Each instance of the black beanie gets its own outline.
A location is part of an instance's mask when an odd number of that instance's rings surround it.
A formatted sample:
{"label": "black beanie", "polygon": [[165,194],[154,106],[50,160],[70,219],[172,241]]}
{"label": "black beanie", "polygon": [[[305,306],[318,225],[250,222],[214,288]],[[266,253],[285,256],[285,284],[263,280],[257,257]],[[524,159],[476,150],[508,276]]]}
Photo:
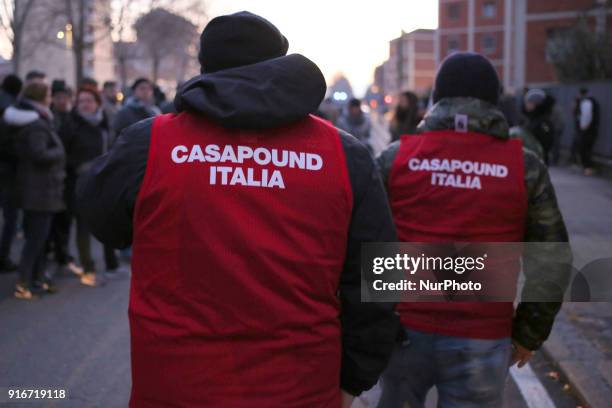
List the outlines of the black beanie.
{"label": "black beanie", "polygon": [[243,66],[286,55],[288,48],[288,41],[273,24],[261,17],[246,11],[242,11],[234,14],[217,17],[210,21],[205,28],[200,38],[200,49],[198,58],[201,65],[201,72],[209,73],[235,67]]}
{"label": "black beanie", "polygon": [[501,85],[496,70],[488,59],[481,55],[476,53],[466,52],[457,52],[447,57],[442,63],[436,76],[433,94],[433,102],[436,103],[441,99],[445,97],[474,97],[488,102],[492,104],[497,105],[501,89]]}

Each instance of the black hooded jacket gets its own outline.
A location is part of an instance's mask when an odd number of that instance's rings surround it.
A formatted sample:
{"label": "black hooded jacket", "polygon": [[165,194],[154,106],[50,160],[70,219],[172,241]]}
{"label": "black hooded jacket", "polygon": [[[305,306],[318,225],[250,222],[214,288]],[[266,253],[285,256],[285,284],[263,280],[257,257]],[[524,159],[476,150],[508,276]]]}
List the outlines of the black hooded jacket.
{"label": "black hooded jacket", "polygon": [[553,108],[556,102],[552,96],[546,95],[545,99],[532,111],[530,113],[523,105],[523,114],[526,120],[524,124],[527,129],[538,141],[547,153],[554,143],[555,126],[552,119]]}
{"label": "black hooded jacket", "polygon": [[[396,241],[396,235],[384,188],[375,163],[365,147],[352,136],[339,131],[346,158],[354,199],[353,209],[344,268],[339,288],[343,344],[341,388],[356,395],[374,385],[387,364],[398,333],[399,323],[392,304],[361,303],[360,251],[362,242]],[[205,116],[225,127],[249,130],[263,130],[290,124],[315,111],[323,98],[325,91],[325,81],[317,66],[303,56],[294,54],[257,63],[197,76],[183,85],[175,100],[176,111]],[[145,173],[153,119],[147,119],[131,126],[122,132],[109,153],[98,159],[87,174],[82,177],[77,188],[80,211],[91,226],[93,234],[104,243],[120,248],[129,246],[132,240],[132,216],[139,189]]]}
{"label": "black hooded jacket", "polygon": [[3,119],[12,129],[10,134],[12,138],[17,160],[15,181],[16,195],[19,207],[25,210],[47,212],[58,212],[64,210],[65,149],[56,132],[50,112],[44,110],[25,100],[22,100],[16,104],[7,108],[4,113]]}

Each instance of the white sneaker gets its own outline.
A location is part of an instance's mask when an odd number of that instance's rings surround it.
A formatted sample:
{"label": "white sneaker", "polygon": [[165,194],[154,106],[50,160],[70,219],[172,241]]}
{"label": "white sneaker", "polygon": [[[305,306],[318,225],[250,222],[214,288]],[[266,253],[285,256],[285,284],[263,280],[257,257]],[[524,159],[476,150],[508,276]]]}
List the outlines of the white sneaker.
{"label": "white sneaker", "polygon": [[29,288],[23,286],[19,284],[17,284],[15,289],[14,296],[19,299],[28,300],[38,299],[38,296],[33,294],[29,289]]}
{"label": "white sneaker", "polygon": [[67,269],[71,272],[78,276],[82,276],[84,273],[84,269],[75,264],[77,263],[70,261],[66,266]]}

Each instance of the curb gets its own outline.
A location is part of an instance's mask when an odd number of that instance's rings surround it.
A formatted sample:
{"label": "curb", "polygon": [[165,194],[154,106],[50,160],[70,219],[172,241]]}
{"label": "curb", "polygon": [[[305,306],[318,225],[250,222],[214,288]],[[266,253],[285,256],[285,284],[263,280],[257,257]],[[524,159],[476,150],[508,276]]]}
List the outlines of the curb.
{"label": "curb", "polygon": [[567,318],[562,310],[559,314],[552,333],[548,340],[543,345],[542,352],[552,360],[567,379],[579,398],[592,408],[608,408],[612,399],[612,360],[607,360],[604,354],[597,350]]}

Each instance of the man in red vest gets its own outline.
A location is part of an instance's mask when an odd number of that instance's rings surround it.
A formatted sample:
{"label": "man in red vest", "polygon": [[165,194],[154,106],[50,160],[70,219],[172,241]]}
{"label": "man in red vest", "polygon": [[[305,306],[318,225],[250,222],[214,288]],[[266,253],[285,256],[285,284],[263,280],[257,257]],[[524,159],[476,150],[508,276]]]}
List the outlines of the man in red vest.
{"label": "man in red vest", "polygon": [[79,185],[80,209],[100,241],[121,248],[132,244],[133,252],[129,314],[131,334],[132,376],[131,407],[347,407],[354,396],[374,385],[390,357],[399,327],[392,305],[360,302],[360,243],[397,239],[384,189],[375,163],[362,143],[312,115],[322,101],[326,88],[324,77],[314,63],[299,54],[286,55],[288,40],[269,21],[247,12],[213,18],[202,34],[199,58],[203,73],[184,84],[175,98],[176,113],[142,121],[124,130],[110,152],[98,160]]}
{"label": "man in red vest", "polygon": [[[455,53],[443,61],[436,78],[432,106],[418,128],[417,135],[408,135],[389,146],[379,159],[400,241],[437,243],[468,242],[568,242],[568,236],[545,165],[534,153],[523,148],[520,141],[509,139],[507,121],[496,107],[501,86],[496,71],[485,57],[472,53]],[[500,407],[509,363],[523,366],[547,338],[560,305],[559,301],[547,303],[520,303],[515,311],[511,302],[485,303],[427,303],[405,302],[397,306],[405,333],[405,340],[395,351],[390,364],[382,377],[382,395],[379,407],[401,407],[407,401],[411,408],[422,407],[428,390],[436,386],[441,407]],[[560,252],[567,264],[572,261],[568,248]]]}

